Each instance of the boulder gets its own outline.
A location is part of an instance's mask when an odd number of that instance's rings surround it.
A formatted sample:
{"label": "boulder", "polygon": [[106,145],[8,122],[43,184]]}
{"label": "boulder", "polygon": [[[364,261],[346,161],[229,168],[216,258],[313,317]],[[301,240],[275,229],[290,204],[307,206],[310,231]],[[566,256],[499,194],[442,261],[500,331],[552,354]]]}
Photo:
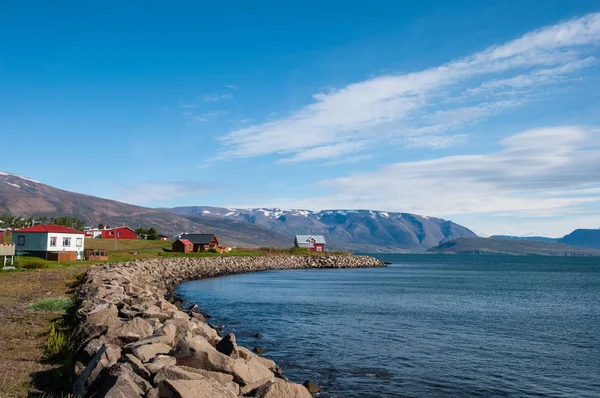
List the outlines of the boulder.
{"label": "boulder", "polygon": [[216,381],[208,378],[193,380],[164,380],[159,385],[159,392],[161,397],[186,398],[237,398],[237,395]]}
{"label": "boulder", "polygon": [[116,342],[120,342],[121,344],[125,344],[145,338],[153,335],[153,327],[146,321],[139,317],[134,317],[133,319],[123,322],[118,326],[113,328],[109,328],[106,334],[107,341]]}
{"label": "boulder", "polygon": [[107,319],[110,317],[118,317],[118,310],[116,306],[112,304],[99,304],[86,314],[86,322],[91,324],[98,325],[106,324]]}
{"label": "boulder", "polygon": [[222,338],[222,339],[215,347],[218,351],[225,355],[230,356],[235,352],[237,355],[237,349],[236,338],[234,334],[231,333]]}
{"label": "boulder", "polygon": [[184,365],[207,370],[231,374],[235,381],[243,385],[251,384],[264,379],[270,379],[274,378],[273,373],[255,358],[250,358],[249,360],[239,359],[234,359],[219,352],[204,339],[200,338],[191,339],[187,338],[179,343],[175,351],[178,362]]}
{"label": "boulder", "polygon": [[312,398],[311,394],[308,391],[305,387],[299,384],[291,383],[282,381],[268,385],[263,394],[261,398]]}
{"label": "boulder", "polygon": [[131,354],[125,354],[124,358],[131,366],[133,371],[140,376],[146,378],[144,379],[149,379],[151,375],[150,373],[143,364],[138,358]]}
{"label": "boulder", "polygon": [[133,349],[133,355],[134,355],[143,362],[149,362],[151,359],[160,354],[167,354],[173,349],[169,345],[162,343],[153,343],[140,346]]}
{"label": "boulder", "polygon": [[273,361],[255,354],[251,351],[245,347],[241,346],[237,346],[238,357],[247,360],[254,359],[270,370],[274,372],[276,368],[276,363]]}
{"label": "boulder", "polygon": [[166,355],[158,355],[152,359],[152,361],[145,364],[144,365],[148,371],[152,374],[157,373],[161,369],[167,366],[172,366],[176,364],[176,360],[175,357]]}
{"label": "boulder", "polygon": [[265,349],[264,348],[260,346],[256,346],[255,348],[254,346],[253,352],[259,354],[263,354],[265,353]]}
{"label": "boulder", "polygon": [[304,382],[303,385],[312,396],[314,396],[318,393],[320,392],[320,388],[313,382],[309,380],[308,380]]}

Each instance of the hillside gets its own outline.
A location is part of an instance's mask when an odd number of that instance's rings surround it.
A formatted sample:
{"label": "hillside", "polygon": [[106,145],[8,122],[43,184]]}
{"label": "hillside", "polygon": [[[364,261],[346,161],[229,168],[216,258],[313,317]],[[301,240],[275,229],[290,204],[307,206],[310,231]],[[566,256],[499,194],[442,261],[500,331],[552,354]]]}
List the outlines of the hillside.
{"label": "hillside", "polygon": [[411,250],[422,251],[446,241],[462,237],[476,237],[474,233],[468,229],[452,222],[437,218],[405,213],[365,210],[329,210],[317,212],[307,210],[257,209],[237,209],[198,206],[194,207],[178,207],[167,210],[179,215],[201,218],[203,222],[207,220],[234,220],[254,224],[290,236],[297,234],[324,234],[330,247],[338,249],[361,251],[392,251]]}
{"label": "hillside", "polygon": [[600,229],[578,229],[560,239],[560,242],[574,246],[585,248],[600,250]]}
{"label": "hillside", "polygon": [[160,233],[170,236],[183,231],[194,232],[212,231],[216,233],[224,245],[233,245],[254,247],[267,246],[290,247],[292,240],[287,236],[253,224],[229,220],[221,222],[211,219],[202,220],[192,217],[184,217],[166,211],[136,206],[115,201],[67,191],[55,188],[30,179],[6,173],[0,172],[0,212],[15,215],[58,216],[70,216],[80,218],[92,225],[103,223],[109,225],[127,225],[133,228],[154,226]]}
{"label": "hillside", "polygon": [[442,219],[405,213],[364,210],[332,210],[317,212],[304,210],[256,209],[229,209],[213,207],[180,207],[172,209],[153,209],[58,189],[30,179],[7,173],[0,172],[0,212],[15,215],[58,216],[70,216],[82,219],[91,225],[102,223],[110,225],[128,225],[133,228],[154,226],[160,233],[170,236],[183,231],[194,232],[215,232],[223,244],[253,247],[267,246],[290,247],[295,234],[325,234],[329,248],[336,250],[375,251],[423,251],[440,243],[462,237],[472,237],[477,236],[465,227]]}
{"label": "hillside", "polygon": [[575,247],[562,243],[546,242],[531,240],[499,239],[493,238],[480,238],[461,238],[456,240],[443,243],[436,247],[431,248],[426,252],[431,253],[466,254],[498,254],[521,255],[539,255],[562,256],[600,256],[600,251]]}
{"label": "hillside", "polygon": [[519,236],[501,235],[494,235],[489,237],[489,238],[494,239],[498,239],[519,240],[528,240],[546,242],[559,242],[561,238],[553,238],[541,236],[527,236],[523,237]]}

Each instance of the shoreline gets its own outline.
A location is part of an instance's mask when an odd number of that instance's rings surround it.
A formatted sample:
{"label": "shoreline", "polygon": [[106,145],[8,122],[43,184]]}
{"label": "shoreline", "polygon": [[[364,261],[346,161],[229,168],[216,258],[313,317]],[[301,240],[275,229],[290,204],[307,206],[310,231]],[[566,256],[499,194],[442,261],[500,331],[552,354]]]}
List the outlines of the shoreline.
{"label": "shoreline", "polygon": [[171,396],[192,397],[201,392],[204,396],[227,397],[247,396],[265,398],[290,397],[311,397],[305,386],[286,381],[274,362],[236,344],[235,335],[219,336],[218,331],[206,322],[203,315],[196,311],[183,312],[174,291],[178,285],[187,281],[250,272],[291,269],[384,267],[383,262],[369,256],[294,256],[279,256],[244,257],[180,258],[156,259],[97,265],[89,270],[77,298],[77,325],[74,335],[74,342],[76,346],[73,393],[77,395],[84,393],[96,396],[166,397]]}

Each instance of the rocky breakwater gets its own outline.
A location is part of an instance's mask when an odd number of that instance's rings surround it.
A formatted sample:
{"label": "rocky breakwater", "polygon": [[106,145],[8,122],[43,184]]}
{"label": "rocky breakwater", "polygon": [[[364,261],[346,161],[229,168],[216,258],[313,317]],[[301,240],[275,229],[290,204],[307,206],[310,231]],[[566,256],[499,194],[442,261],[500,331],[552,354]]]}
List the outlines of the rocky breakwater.
{"label": "rocky breakwater", "polygon": [[222,338],[197,310],[183,311],[170,295],[173,288],[184,281],[230,274],[275,269],[324,268],[351,268],[384,266],[380,261],[370,257],[356,256],[266,256],[262,257],[226,257],[158,259],[98,265],[91,268],[79,293],[77,303],[78,324],[74,336],[74,342],[79,348],[75,356],[75,381],[72,392],[77,396],[112,397],[237,397],[279,398],[310,397],[311,393],[304,386],[286,381],[274,362],[258,355],[236,344],[235,336],[231,334]]}

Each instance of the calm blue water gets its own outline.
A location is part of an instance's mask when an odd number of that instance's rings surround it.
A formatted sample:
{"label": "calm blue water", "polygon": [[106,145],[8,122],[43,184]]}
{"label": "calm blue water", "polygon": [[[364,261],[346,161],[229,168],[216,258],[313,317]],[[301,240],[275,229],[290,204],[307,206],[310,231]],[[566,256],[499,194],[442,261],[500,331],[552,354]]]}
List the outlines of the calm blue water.
{"label": "calm blue water", "polygon": [[[302,382],[309,379],[326,389],[321,397],[461,397],[465,396],[496,397],[600,397],[600,259],[486,256],[381,255],[380,259],[395,262],[387,268],[371,269],[274,271],[229,276],[185,283],[177,291],[188,303],[197,303],[216,318],[209,320],[236,334],[239,343],[252,347],[259,344],[268,350],[266,356],[276,361],[291,381]],[[258,331],[265,337],[258,339],[252,337]]]}

